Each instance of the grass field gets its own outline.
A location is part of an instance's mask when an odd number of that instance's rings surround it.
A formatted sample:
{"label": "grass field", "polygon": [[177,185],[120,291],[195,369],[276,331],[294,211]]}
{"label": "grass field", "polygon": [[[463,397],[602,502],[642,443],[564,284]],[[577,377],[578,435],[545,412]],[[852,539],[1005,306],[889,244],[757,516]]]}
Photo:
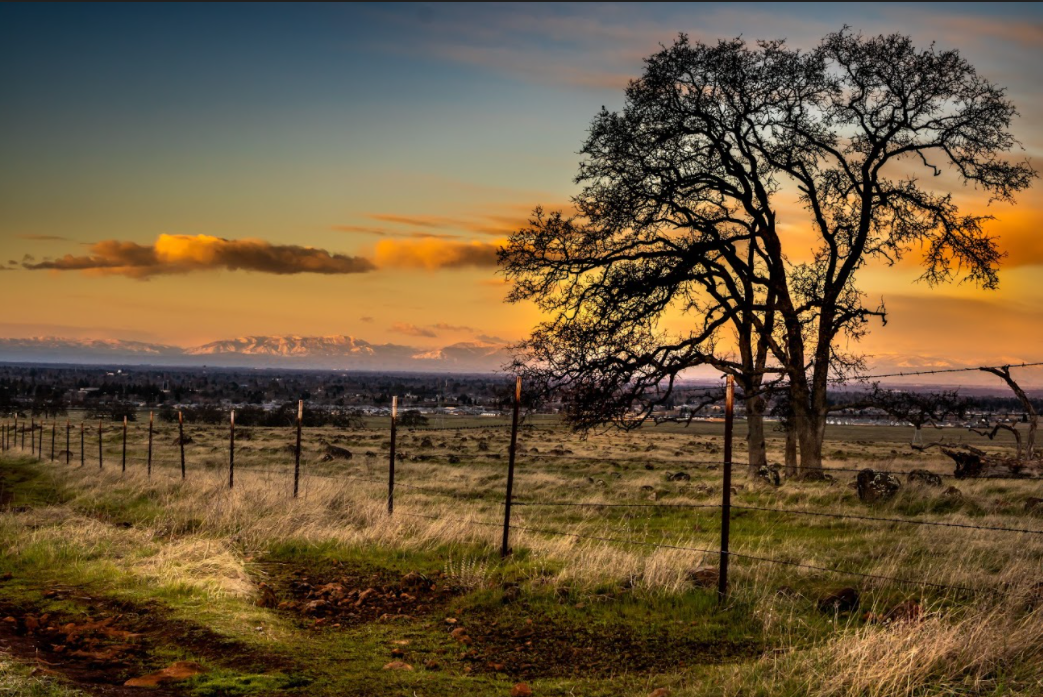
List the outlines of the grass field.
{"label": "grass field", "polygon": [[[732,551],[781,563],[732,558],[729,601],[719,606],[716,590],[720,517],[722,424],[665,425],[580,439],[547,420],[531,423],[521,435],[514,497],[523,504],[616,504],[612,505],[518,505],[512,512],[512,556],[499,558],[509,431],[500,419],[399,433],[394,516],[386,515],[388,431],[376,420],[360,431],[305,429],[301,496],[292,499],[293,432],[237,428],[235,489],[228,490],[228,429],[186,425],[186,480],[180,478],[175,424],[156,427],[153,477],[146,478],[144,424],[133,425],[124,474],[119,426],[108,425],[103,468],[98,467],[96,434],[88,434],[84,468],[79,466],[78,432],[73,431],[71,465],[63,462],[64,434],[56,434],[56,462],[50,462],[50,432],[46,430],[42,463],[18,451],[5,455],[0,473],[0,695],[141,694],[123,683],[182,660],[200,664],[206,672],[148,693],[210,695],[510,695],[522,681],[536,695],[1043,695],[1043,535],[739,510],[732,511]],[[785,482],[778,489],[751,479],[737,467],[733,503],[742,506],[1043,530],[1041,515],[1025,509],[1043,490],[1040,482],[945,480],[942,488],[905,484],[893,501],[868,507],[853,492],[854,473],[838,473],[835,482]],[[951,462],[935,449],[919,454],[907,446],[911,428],[834,427],[827,442],[827,463],[835,467],[952,472]],[[858,608],[821,601],[845,587],[858,593]],[[326,442],[352,451],[352,459],[322,462]],[[872,578],[817,571],[796,563],[890,578]],[[965,440],[994,450],[1009,446],[962,433]],[[772,460],[781,460],[781,441],[771,440]]]}

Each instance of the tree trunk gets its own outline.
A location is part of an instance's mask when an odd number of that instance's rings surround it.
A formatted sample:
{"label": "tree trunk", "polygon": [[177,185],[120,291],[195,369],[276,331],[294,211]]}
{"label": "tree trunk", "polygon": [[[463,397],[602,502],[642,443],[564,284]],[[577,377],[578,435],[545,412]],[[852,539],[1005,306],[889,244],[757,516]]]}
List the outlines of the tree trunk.
{"label": "tree trunk", "polygon": [[822,449],[825,427],[825,416],[807,414],[796,419],[796,428],[800,454],[799,474],[802,479],[823,479],[825,474],[822,470]]}
{"label": "tree trunk", "polygon": [[755,474],[760,467],[767,465],[766,444],[764,426],[764,414],[766,407],[766,400],[759,395],[746,399],[746,410],[748,454],[748,462],[751,475]]}
{"label": "tree trunk", "polygon": [[798,475],[798,440],[796,430],[791,420],[786,426],[785,431],[786,433],[784,457],[785,471],[787,478],[796,478]]}

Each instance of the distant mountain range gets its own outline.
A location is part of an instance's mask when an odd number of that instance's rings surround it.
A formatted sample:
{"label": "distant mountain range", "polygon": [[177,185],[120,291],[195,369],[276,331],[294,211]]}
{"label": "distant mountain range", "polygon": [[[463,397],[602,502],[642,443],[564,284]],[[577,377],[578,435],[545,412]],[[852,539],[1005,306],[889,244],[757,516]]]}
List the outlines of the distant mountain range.
{"label": "distant mountain range", "polygon": [[147,364],[181,366],[202,365],[232,367],[261,367],[434,372],[495,372],[511,360],[503,345],[478,341],[457,343],[433,350],[393,344],[375,344],[350,336],[287,336],[250,336],[218,341],[187,348],[170,345],[119,340],[73,339],[46,337],[18,339],[0,339],[0,361],[13,362],[94,364]]}

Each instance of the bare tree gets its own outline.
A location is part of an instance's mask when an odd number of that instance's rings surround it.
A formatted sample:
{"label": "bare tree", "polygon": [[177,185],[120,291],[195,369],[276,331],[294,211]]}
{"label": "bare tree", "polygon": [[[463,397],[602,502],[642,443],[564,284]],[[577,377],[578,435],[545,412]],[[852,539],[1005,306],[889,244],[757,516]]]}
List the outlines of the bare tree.
{"label": "bare tree", "polygon": [[[827,37],[813,51],[794,51],[778,40],[750,46],[740,39],[706,45],[684,37],[647,59],[643,77],[630,83],[623,112],[601,111],[593,121],[577,179],[584,189],[572,200],[578,214],[570,217],[537,209],[529,225],[513,235],[498,259],[513,287],[507,301],[533,300],[549,316],[519,348],[520,362],[565,393],[566,416],[578,428],[645,415],[668,398],[684,370],[704,364],[735,376],[746,396],[752,458],[763,458],[763,409],[753,402],[778,378],[788,379],[792,417],[802,465],[811,473],[820,467],[830,381],[861,370],[861,357],[840,353],[837,339],[863,337],[872,318],[886,318],[883,304],[871,305],[857,285],[857,272],[871,261],[893,264],[913,247],[924,248],[924,279],[932,284],[960,278],[994,289],[1001,253],[982,225],[991,218],[963,213],[948,194],[926,190],[910,172],[915,166],[937,175],[944,165],[997,200],[1009,201],[1037,175],[1027,163],[1006,161],[1001,155],[1018,145],[1008,129],[1015,110],[1001,89],[983,78],[955,51],[917,50],[906,36],[861,37],[845,29]],[[779,223],[779,207],[795,196],[808,214],[803,224],[816,238],[809,255],[807,237],[796,242]]]}
{"label": "bare tree", "polygon": [[969,403],[959,395],[958,390],[951,390],[939,392],[925,392],[890,390],[874,385],[872,390],[865,396],[864,403],[879,408],[894,419],[911,424],[915,428],[911,442],[912,446],[923,446],[922,429],[926,424],[940,429],[944,421],[949,417],[962,418],[966,413]]}
{"label": "bare tree", "polygon": [[1029,426],[1023,450],[1020,434],[1015,427],[999,423],[995,423],[989,439],[993,439],[1000,428],[1012,432],[1016,440],[1019,459],[1023,457],[1029,460],[1035,459],[1035,442],[1038,425],[1038,414],[1031,400],[1027,394],[1013,378],[1010,371],[1011,366],[1001,367],[983,367],[979,369],[992,374],[1001,378],[1015,394],[1025,410]]}

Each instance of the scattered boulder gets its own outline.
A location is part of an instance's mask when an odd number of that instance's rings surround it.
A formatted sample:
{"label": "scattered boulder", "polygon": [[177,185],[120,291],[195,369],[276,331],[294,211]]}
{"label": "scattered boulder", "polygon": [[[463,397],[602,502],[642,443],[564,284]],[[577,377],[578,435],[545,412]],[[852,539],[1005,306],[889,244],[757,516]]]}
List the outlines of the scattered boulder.
{"label": "scattered boulder", "polygon": [[325,446],[325,451],[320,461],[327,462],[338,459],[343,460],[348,460],[352,459],[353,455],[350,451],[344,448],[327,443]]}
{"label": "scattered boulder", "polygon": [[761,465],[755,474],[756,480],[764,482],[772,486],[777,487],[781,485],[781,479],[778,468],[765,465]]}
{"label": "scattered boulder", "polygon": [[847,587],[838,590],[826,596],[819,600],[818,605],[819,610],[824,612],[841,613],[852,612],[858,609],[860,601],[860,596],[857,590],[851,587]]}
{"label": "scattered boulder", "polygon": [[273,588],[265,582],[258,583],[259,596],[256,602],[256,606],[264,608],[274,608],[278,606],[279,601]]}
{"label": "scattered boulder", "polygon": [[207,672],[206,668],[197,663],[189,661],[178,661],[156,673],[127,680],[123,685],[129,687],[140,687],[153,688],[169,683],[184,680]]}
{"label": "scattered boulder", "polygon": [[676,472],[678,473],[669,474],[667,478],[669,482],[670,481],[690,481],[691,477],[688,473],[684,472]]}
{"label": "scattered boulder", "polygon": [[525,683],[517,683],[511,688],[510,697],[533,697],[533,690]]}
{"label": "scattered boulder", "polygon": [[911,622],[919,621],[922,617],[923,613],[922,607],[914,601],[910,600],[906,600],[893,608],[884,615],[884,621],[888,623]]}
{"label": "scattered boulder", "polygon": [[695,586],[701,588],[712,588],[718,586],[719,572],[716,567],[706,566],[690,570],[686,574],[686,578]]}
{"label": "scattered boulder", "polygon": [[399,670],[412,671],[413,667],[407,663],[399,660],[395,660],[388,663],[383,666],[383,670]]}
{"label": "scattered boulder", "polygon": [[856,480],[856,489],[859,499],[866,503],[872,504],[889,500],[895,496],[901,487],[900,481],[894,475],[884,472],[876,472],[870,469],[860,471]]}
{"label": "scattered boulder", "polygon": [[926,470],[919,469],[910,471],[907,477],[908,484],[918,484],[935,487],[939,487],[943,484],[941,476]]}

